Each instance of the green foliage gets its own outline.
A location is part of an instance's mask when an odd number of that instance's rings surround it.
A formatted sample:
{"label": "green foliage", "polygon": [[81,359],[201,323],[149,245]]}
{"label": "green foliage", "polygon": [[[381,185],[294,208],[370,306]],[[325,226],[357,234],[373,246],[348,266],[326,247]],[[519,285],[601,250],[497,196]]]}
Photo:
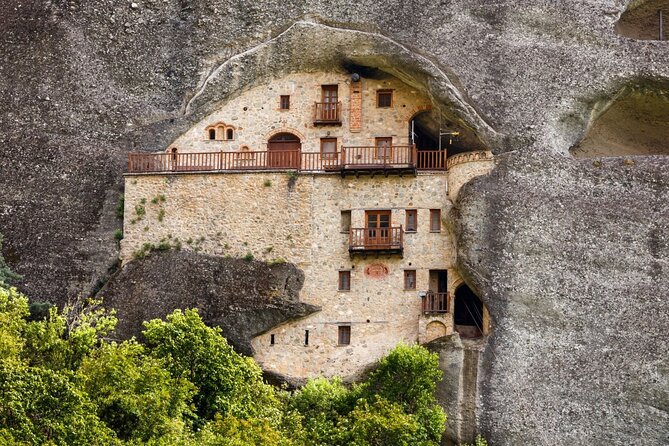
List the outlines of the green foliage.
{"label": "green foliage", "polygon": [[116,217],[120,219],[124,219],[124,194],[119,194],[116,209]]}
{"label": "green foliage", "polygon": [[83,388],[97,407],[97,415],[109,428],[113,429],[118,437],[124,440],[147,441],[181,433],[184,428],[183,415],[189,413],[189,402],[196,388],[184,378],[173,378],[158,359],[145,355],[144,348],[133,340],[119,344],[113,343],[104,345],[95,351],[84,360],[79,370],[78,376]]}
{"label": "green foliage", "polygon": [[6,263],[2,253],[3,234],[0,234],[0,288],[8,288],[10,283],[11,282],[20,280],[23,277],[11,271],[9,267]]}
{"label": "green foliage", "polygon": [[[107,340],[116,323],[115,315],[100,308],[100,302],[79,299],[61,311],[49,306],[41,316],[30,315],[28,300],[13,288],[0,288],[0,444],[119,445],[247,446],[251,445],[318,446],[437,445],[444,428],[445,416],[434,399],[433,392],[440,377],[435,356],[418,346],[399,346],[384,359],[366,381],[348,388],[340,379],[314,379],[292,393],[264,384],[261,370],[253,360],[235,353],[217,328],[206,327],[196,310],[176,311],[163,320],[145,322],[145,346],[133,340],[117,343]],[[476,446],[487,446],[484,439],[477,439]]]}
{"label": "green foliage", "polygon": [[247,253],[243,258],[245,261],[250,262],[253,260],[254,260],[254,256],[251,252],[247,252]]}
{"label": "green foliage", "polygon": [[19,364],[9,364],[4,361],[0,361],[0,406],[0,424],[4,431],[3,435],[11,437],[15,441],[31,444],[84,445],[108,445],[116,443],[113,433],[95,416],[95,408],[88,399],[86,394],[77,388],[70,372],[59,372],[39,367],[30,367]]}
{"label": "green foliage", "polygon": [[156,319],[145,323],[144,336],[153,355],[163,360],[167,368],[174,378],[186,379],[194,384],[199,390],[194,400],[197,415],[201,418],[213,419],[216,414],[223,416],[229,415],[243,419],[252,418],[260,418],[279,419],[279,402],[272,387],[263,383],[261,370],[251,358],[242,357],[236,353],[221,334],[220,328],[206,327],[196,310],[187,310],[183,312],[178,310],[168,316],[166,321]]}
{"label": "green foliage", "polygon": [[17,291],[15,288],[4,288],[0,287],[0,361],[18,361],[19,355],[23,348],[25,342],[22,335],[27,323],[25,319],[29,314],[28,299]]}
{"label": "green foliage", "polygon": [[272,185],[272,184],[271,180],[268,179],[264,181],[263,186],[266,187],[271,187]]}
{"label": "green foliage", "polygon": [[467,444],[463,444],[460,446],[488,446],[488,444],[486,440],[481,435],[477,435],[477,436],[473,445]]}
{"label": "green foliage", "polygon": [[116,241],[120,241],[124,238],[123,231],[122,229],[116,229],[114,233],[114,237]]}
{"label": "green foliage", "polygon": [[163,221],[165,216],[166,212],[164,208],[160,208],[160,209],[157,216],[158,221],[161,222]]}

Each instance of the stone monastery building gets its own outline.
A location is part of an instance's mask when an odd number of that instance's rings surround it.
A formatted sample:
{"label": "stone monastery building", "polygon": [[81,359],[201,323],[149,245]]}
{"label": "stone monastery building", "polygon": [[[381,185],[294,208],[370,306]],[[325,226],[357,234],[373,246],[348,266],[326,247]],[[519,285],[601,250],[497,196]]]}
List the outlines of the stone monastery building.
{"label": "stone monastery building", "polygon": [[487,333],[489,324],[487,311],[456,271],[456,250],[444,220],[461,185],[475,176],[487,173],[494,163],[491,152],[461,146],[454,126],[441,120],[428,95],[385,73],[320,72],[291,74],[240,93],[175,140],[163,153],[131,154],[125,182],[125,219],[121,254],[124,263],[133,259],[147,242],[189,249],[212,255],[260,260],[273,264],[292,262],[305,274],[299,300],[322,308],[312,315],[277,326],[252,340],[254,357],[266,371],[295,380],[317,375],[354,377],[400,343],[424,343],[457,330],[462,337],[478,337]]}

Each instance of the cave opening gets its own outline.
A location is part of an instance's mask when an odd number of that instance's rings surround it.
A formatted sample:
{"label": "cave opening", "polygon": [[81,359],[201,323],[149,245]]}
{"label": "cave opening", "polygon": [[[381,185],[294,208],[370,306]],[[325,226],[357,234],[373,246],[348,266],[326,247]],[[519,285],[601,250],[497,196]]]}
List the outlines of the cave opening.
{"label": "cave opening", "polygon": [[644,86],[636,85],[624,88],[610,100],[597,104],[594,109],[592,118],[584,136],[579,143],[569,150],[576,157],[588,158],[595,157],[669,155],[669,85],[649,84]]}
{"label": "cave opening", "polygon": [[666,39],[666,24],[669,17],[669,0],[638,0],[632,2],[628,8],[622,13],[620,18],[615,25],[615,30],[619,35],[633,39],[640,40],[657,40],[661,41]]}
{"label": "cave opening", "polygon": [[483,304],[476,294],[464,283],[455,290],[454,317],[454,325],[455,331],[459,333],[461,337],[468,338],[478,338],[484,335],[484,309]]}
{"label": "cave opening", "polygon": [[473,147],[462,141],[460,130],[449,121],[441,119],[439,112],[434,110],[425,110],[414,115],[409,122],[409,140],[415,144],[418,151],[426,151],[445,150],[448,156],[473,150]]}

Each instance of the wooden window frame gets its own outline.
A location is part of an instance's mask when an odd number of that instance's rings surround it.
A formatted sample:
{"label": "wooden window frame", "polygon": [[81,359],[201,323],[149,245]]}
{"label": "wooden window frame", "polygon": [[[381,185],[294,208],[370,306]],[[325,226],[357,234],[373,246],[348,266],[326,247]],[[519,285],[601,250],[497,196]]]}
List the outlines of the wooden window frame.
{"label": "wooden window frame", "polygon": [[[406,209],[405,212],[405,232],[408,233],[413,233],[417,232],[418,224],[418,213],[417,209]],[[414,215],[414,224],[413,228],[410,227],[409,222],[409,215],[412,215],[410,214]]]}
{"label": "wooden window frame", "polygon": [[334,101],[331,100],[333,97],[331,94],[329,103],[331,103],[335,104],[339,102],[339,85],[337,84],[325,84],[321,85],[321,102],[324,103],[326,102],[326,91],[332,91],[336,92],[336,95],[334,96]]}
{"label": "wooden window frame", "polygon": [[347,292],[351,290],[351,270],[338,270],[338,291],[343,292]]}
{"label": "wooden window frame", "polygon": [[[392,159],[392,153],[393,137],[375,137],[375,144],[376,150],[374,151],[374,155],[376,159]],[[380,146],[379,143],[383,141],[387,141],[389,143],[388,146]],[[385,147],[384,155],[380,155],[380,149]]]}
{"label": "wooden window frame", "polygon": [[[342,233],[349,234],[351,229],[352,223],[352,214],[351,210],[341,210],[340,213],[340,232]],[[343,224],[344,222],[344,215],[348,214],[348,226],[346,229]]]}
{"label": "wooden window frame", "polygon": [[338,340],[337,345],[340,346],[351,345],[351,325],[338,325]]}
{"label": "wooden window frame", "polygon": [[290,110],[290,95],[280,95],[280,97],[279,110],[286,111],[286,110]]}
{"label": "wooden window frame", "polygon": [[[404,290],[416,290],[417,288],[417,277],[416,270],[414,269],[408,269],[404,270]],[[409,279],[411,276],[413,281],[413,286],[410,286]]]}
{"label": "wooden window frame", "polygon": [[[441,231],[441,209],[430,209],[430,232],[433,233],[440,233]],[[435,213],[437,216],[437,223],[438,227],[435,228],[434,224],[434,217]]]}
{"label": "wooden window frame", "polygon": [[[325,159],[329,160],[336,159],[337,154],[337,150],[338,140],[336,137],[327,137],[323,138],[320,138],[320,144],[321,158],[325,160]],[[334,142],[335,147],[335,151],[333,152],[324,152],[323,148],[325,142]]]}
{"label": "wooden window frame", "polygon": [[[387,228],[393,228],[392,227],[392,210],[386,209],[380,210],[369,210],[365,211],[365,228],[370,228],[369,223],[369,215],[378,215],[377,219],[377,223],[380,223],[381,219],[380,218],[381,215],[388,215],[388,224]],[[377,226],[376,228],[386,228],[386,227]]]}
{"label": "wooden window frame", "polygon": [[[381,89],[376,91],[376,104],[377,108],[392,108],[394,104],[394,93],[392,89]],[[390,97],[390,101],[389,105],[380,105],[380,100],[382,95],[389,95]]]}

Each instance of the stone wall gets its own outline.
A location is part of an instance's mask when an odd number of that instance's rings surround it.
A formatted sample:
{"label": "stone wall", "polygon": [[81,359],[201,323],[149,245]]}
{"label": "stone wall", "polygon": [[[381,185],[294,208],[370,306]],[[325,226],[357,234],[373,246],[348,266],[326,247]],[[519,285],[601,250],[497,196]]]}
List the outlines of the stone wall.
{"label": "stone wall", "polygon": [[[122,242],[121,257],[125,263],[142,251],[143,243],[166,244],[217,256],[244,257],[275,263],[286,261],[295,265],[304,272],[305,280],[300,296],[301,302],[323,307],[321,311],[301,320],[276,327],[253,339],[254,356],[266,370],[293,378],[303,378],[320,374],[347,376],[354,375],[379,358],[399,342],[418,342],[422,304],[417,291],[429,288],[429,271],[449,269],[455,264],[453,245],[445,227],[438,233],[430,232],[429,209],[440,209],[445,216],[450,207],[446,194],[447,180],[445,174],[420,174],[416,176],[343,177],[331,174],[290,174],[278,172],[258,173],[188,174],[126,176],[125,214],[125,237]],[[349,234],[341,232],[341,210],[351,211],[352,227],[364,227],[365,209],[391,209],[393,226],[404,225],[406,208],[418,210],[418,228],[416,233],[404,233],[404,255],[362,256],[350,257],[348,249]],[[338,326],[342,324],[351,325],[351,345],[338,346]],[[417,290],[404,290],[404,269],[416,269]],[[351,271],[351,291],[338,291],[339,270]],[[305,330],[309,330],[309,345],[305,346]],[[276,344],[269,345],[272,333]],[[370,266],[381,274],[369,272]]]}
{"label": "stone wall", "polygon": [[[175,147],[181,152],[200,152],[235,151],[246,145],[251,151],[267,151],[267,141],[273,134],[290,131],[301,139],[303,152],[320,152],[320,138],[337,138],[339,146],[375,146],[375,137],[392,137],[394,145],[409,145],[409,121],[417,112],[431,108],[429,97],[391,76],[385,75],[379,79],[364,78],[354,86],[360,86],[362,98],[361,103],[362,110],[355,110],[360,117],[351,122],[351,85],[350,74],[339,72],[316,72],[312,73],[294,73],[246,90],[227,102],[175,140],[168,149]],[[338,85],[338,97],[342,104],[341,125],[314,125],[314,103],[321,101],[321,85]],[[209,140],[207,128],[219,124],[235,127],[236,131],[234,140]],[[393,91],[393,102],[390,108],[377,108],[376,93],[380,89]],[[290,95],[290,110],[280,110],[280,95]]]}

